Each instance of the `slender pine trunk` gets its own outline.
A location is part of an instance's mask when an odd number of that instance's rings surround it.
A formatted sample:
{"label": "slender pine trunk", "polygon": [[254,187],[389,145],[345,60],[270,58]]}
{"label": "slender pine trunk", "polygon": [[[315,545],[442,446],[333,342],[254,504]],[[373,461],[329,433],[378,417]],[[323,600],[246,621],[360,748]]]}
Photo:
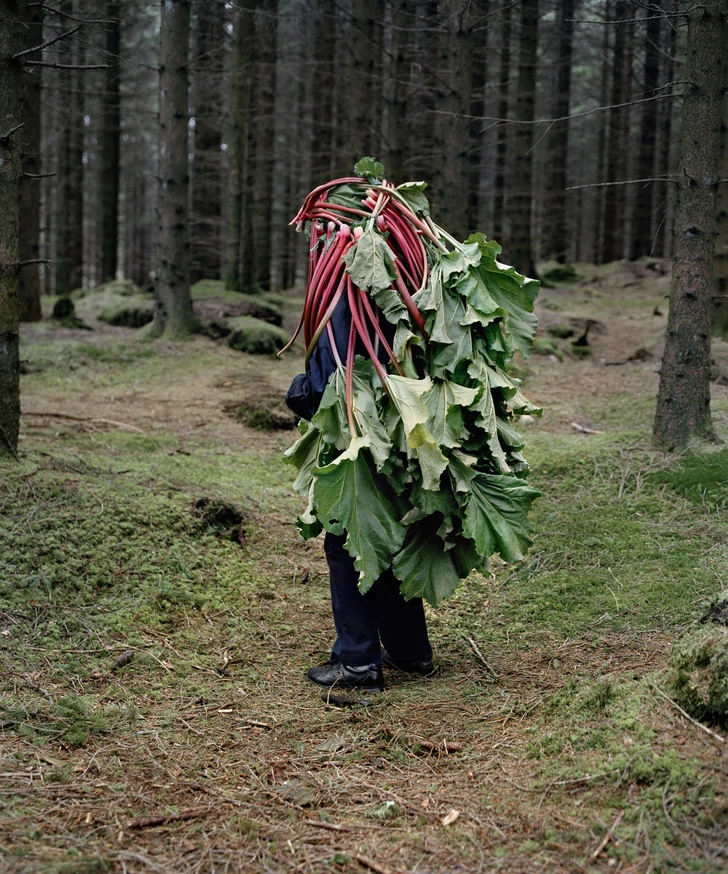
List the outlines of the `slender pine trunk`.
{"label": "slender pine trunk", "polygon": [[511,234],[507,257],[519,272],[532,277],[537,276],[532,245],[532,202],[533,198],[532,167],[533,122],[535,115],[535,96],[538,30],[538,0],[522,0],[519,41],[519,69],[516,102],[516,128],[514,150],[514,174],[511,197]]}
{"label": "slender pine trunk", "polygon": [[[20,233],[19,241],[21,262],[30,262],[39,259],[40,205],[41,181],[38,177],[41,171],[41,75],[39,69],[30,67],[24,70],[22,94],[22,117],[24,124],[22,131],[22,163],[23,177],[21,181],[19,211]],[[41,319],[40,263],[27,263],[19,272],[20,320],[24,322],[35,322]],[[44,11],[39,7],[34,7],[28,13],[28,21],[25,32],[26,40],[25,50],[42,44]],[[40,51],[25,57],[36,61],[40,59]]]}
{"label": "slender pine trunk", "polygon": [[22,69],[19,61],[12,58],[25,47],[22,23],[25,19],[27,6],[25,0],[0,0],[0,456],[17,457],[20,411],[19,380],[19,314],[18,281],[19,266],[18,203],[21,172],[21,124]]}
{"label": "slender pine trunk", "polygon": [[715,439],[710,410],[710,325],[713,291],[713,262],[716,228],[716,201],[720,175],[721,127],[728,40],[728,0],[704,0],[703,4],[692,6],[688,13],[688,42],[679,167],[677,176],[678,190],[675,210],[673,270],[668,321],[653,434],[654,447],[668,451],[684,450],[692,438]]}
{"label": "slender pine trunk", "polygon": [[188,124],[188,57],[190,10],[189,0],[161,0],[160,78],[160,145],[157,212],[158,218],[154,322],[150,333],[170,339],[180,339],[194,332],[198,325],[192,309],[189,287],[189,233],[188,210],[189,191]]}

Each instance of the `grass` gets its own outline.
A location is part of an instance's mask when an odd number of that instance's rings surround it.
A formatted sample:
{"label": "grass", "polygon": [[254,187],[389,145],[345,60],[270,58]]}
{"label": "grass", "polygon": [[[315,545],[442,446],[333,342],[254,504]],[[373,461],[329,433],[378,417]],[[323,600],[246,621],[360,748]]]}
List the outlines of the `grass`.
{"label": "grass", "polygon": [[[387,690],[372,707],[327,707],[302,677],[305,667],[326,657],[332,634],[325,564],[319,544],[299,542],[292,523],[301,505],[281,456],[291,434],[264,435],[211,411],[200,429],[190,425],[200,407],[160,417],[157,394],[142,403],[139,390],[188,391],[193,405],[195,385],[226,386],[238,366],[251,378],[281,380],[278,362],[230,358],[205,341],[186,347],[101,338],[61,341],[40,332],[26,339],[27,357],[45,366],[23,378],[28,409],[95,410],[110,393],[128,398],[121,428],[114,416],[27,420],[19,463],[0,462],[0,769],[6,782],[0,797],[0,867],[8,871],[362,871],[362,855],[392,870],[550,872],[721,870],[728,813],[724,747],[687,720],[657,692],[671,645],[698,616],[726,579],[725,450],[675,461],[647,450],[649,407],[635,403],[623,428],[593,437],[534,429],[527,443],[534,485],[544,493],[534,509],[535,545],[526,561],[510,568],[495,560],[491,579],[474,573],[429,621],[440,672],[430,683],[388,673]],[[202,520],[194,505],[202,497],[236,505],[242,531]],[[541,363],[527,377],[538,390]]]}

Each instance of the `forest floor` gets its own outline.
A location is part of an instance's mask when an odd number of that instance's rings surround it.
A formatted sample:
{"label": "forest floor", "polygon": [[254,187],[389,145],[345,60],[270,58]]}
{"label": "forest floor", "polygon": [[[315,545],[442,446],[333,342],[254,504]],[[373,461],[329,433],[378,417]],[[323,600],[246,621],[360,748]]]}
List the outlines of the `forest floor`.
{"label": "forest floor", "polygon": [[[93,331],[62,328],[49,321],[23,327],[22,430],[18,462],[0,462],[0,872],[180,872],[418,872],[710,872],[728,870],[728,731],[687,719],[671,700],[665,678],[671,646],[728,583],[728,483],[713,473],[728,451],[705,446],[698,455],[699,476],[685,479],[687,460],[654,453],[649,443],[669,278],[661,263],[580,268],[582,281],[541,290],[540,329],[572,327],[578,337],[590,319],[591,358],[573,356],[569,341],[517,365],[527,397],[544,406],[544,418],[523,420],[533,484],[544,493],[534,511],[535,545],[526,561],[514,567],[494,561],[490,579],[473,573],[449,602],[428,614],[438,671],[429,681],[387,671],[385,692],[358,706],[337,706],[304,678],[307,667],[326,660],[333,633],[321,541],[300,542],[293,523],[302,506],[282,457],[296,431],[254,431],[228,413],[251,397],[275,405],[302,364],[300,347],[279,359],[247,356],[202,336],[180,344],[143,340],[135,330],[105,326],[77,304]],[[713,413],[718,434],[728,439],[728,386],[713,383]],[[718,363],[728,358],[725,344],[715,344]]]}

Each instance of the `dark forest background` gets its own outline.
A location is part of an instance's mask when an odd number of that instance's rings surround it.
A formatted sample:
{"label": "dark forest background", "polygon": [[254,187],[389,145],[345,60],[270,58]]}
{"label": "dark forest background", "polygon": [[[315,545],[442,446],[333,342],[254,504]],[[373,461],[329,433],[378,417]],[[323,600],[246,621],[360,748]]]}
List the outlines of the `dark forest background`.
{"label": "dark forest background", "polygon": [[[186,47],[189,109],[190,280],[220,278],[239,291],[278,290],[305,281],[306,247],[288,225],[306,193],[316,184],[349,174],[361,155],[376,155],[392,182],[426,179],[436,220],[459,238],[479,229],[503,244],[504,259],[533,275],[536,261],[600,262],[670,255],[671,187],[668,181],[677,160],[684,23],[671,15],[677,3],[648,4],[618,0],[441,0],[247,0],[190,0],[189,25],[172,36]],[[39,318],[38,293],[62,295],[122,275],[148,287],[155,272],[159,144],[160,3],[137,0],[65,0],[56,7],[32,5],[27,46],[48,45],[26,60],[24,103],[23,260],[47,260],[21,270],[23,318]]]}

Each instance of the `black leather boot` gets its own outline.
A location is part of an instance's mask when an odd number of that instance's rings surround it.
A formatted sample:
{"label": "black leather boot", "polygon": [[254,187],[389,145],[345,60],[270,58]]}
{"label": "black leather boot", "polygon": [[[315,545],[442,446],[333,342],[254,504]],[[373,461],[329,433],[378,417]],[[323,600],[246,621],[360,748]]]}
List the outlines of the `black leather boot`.
{"label": "black leather boot", "polygon": [[324,687],[336,687],[348,689],[361,689],[372,692],[382,692],[384,687],[382,668],[380,664],[374,663],[363,666],[347,666],[340,663],[312,667],[307,673],[307,677],[311,682]]}
{"label": "black leather boot", "polygon": [[434,664],[432,658],[425,660],[403,660],[395,662],[386,650],[382,650],[382,660],[384,665],[407,673],[416,674],[425,677],[430,677],[434,675],[435,671]]}

